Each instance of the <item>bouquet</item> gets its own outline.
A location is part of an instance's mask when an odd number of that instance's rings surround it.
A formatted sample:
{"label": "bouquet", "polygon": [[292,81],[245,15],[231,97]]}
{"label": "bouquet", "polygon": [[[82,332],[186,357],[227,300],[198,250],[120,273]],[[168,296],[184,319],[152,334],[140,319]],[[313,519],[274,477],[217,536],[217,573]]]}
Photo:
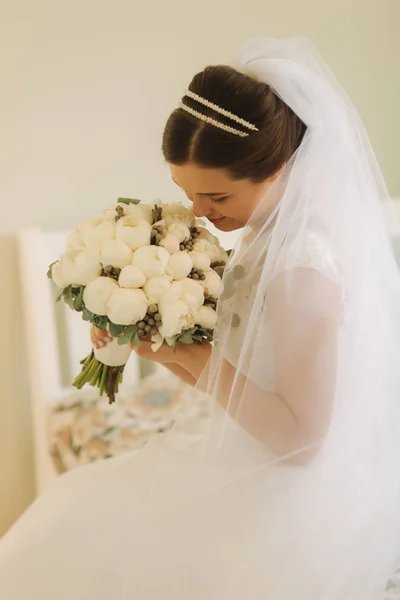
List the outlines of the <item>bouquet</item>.
{"label": "bouquet", "polygon": [[63,299],[70,308],[81,313],[83,319],[108,332],[114,339],[104,348],[93,350],[82,362],[82,370],[73,383],[79,390],[86,383],[99,388],[100,395],[107,394],[111,404],[115,399],[115,394],[122,379],[124,368],[134,347],[144,340],[152,340],[152,350],[157,351],[163,343],[174,347],[177,343],[201,343],[212,340],[218,299],[223,290],[222,275],[228,256],[216,237],[210,233],[188,208],[179,203],[149,205],[133,199],[119,198],[116,204],[107,208],[98,219],[83,223],[67,237],[65,251],[58,260],[50,265],[48,275],[61,290],[57,300]]}

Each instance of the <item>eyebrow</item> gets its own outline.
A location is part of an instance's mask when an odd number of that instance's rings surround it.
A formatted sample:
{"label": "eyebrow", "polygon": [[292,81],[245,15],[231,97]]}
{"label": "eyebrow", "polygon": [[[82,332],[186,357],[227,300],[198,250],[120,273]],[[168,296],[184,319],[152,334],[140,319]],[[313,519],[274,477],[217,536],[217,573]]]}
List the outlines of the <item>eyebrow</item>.
{"label": "eyebrow", "polygon": [[[211,197],[227,195],[229,193],[227,192],[213,192],[211,193],[199,193],[196,195],[201,196],[211,196]],[[182,187],[175,181],[173,177],[172,178],[173,182],[179,187]]]}

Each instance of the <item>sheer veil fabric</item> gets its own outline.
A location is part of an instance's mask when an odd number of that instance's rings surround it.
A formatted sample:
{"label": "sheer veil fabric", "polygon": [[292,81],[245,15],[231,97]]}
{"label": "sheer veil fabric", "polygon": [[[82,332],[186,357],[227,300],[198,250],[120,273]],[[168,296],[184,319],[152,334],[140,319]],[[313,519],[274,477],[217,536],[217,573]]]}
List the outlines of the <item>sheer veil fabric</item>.
{"label": "sheer veil fabric", "polygon": [[[400,446],[400,279],[384,223],[381,202],[390,198],[358,113],[312,46],[305,40],[260,39],[244,47],[237,68],[266,83],[308,126],[303,142],[253,214],[233,252],[224,276],[225,290],[219,304],[215,346],[210,361],[196,389],[187,395],[188,406],[193,394],[207,394],[210,406],[209,419],[200,427],[188,428],[184,417],[168,435],[154,438],[142,451],[73,471],[60,478],[24,515],[0,543],[0,595],[8,600],[82,598],[89,600],[169,598],[199,600],[377,600],[383,597],[386,581],[396,567],[399,552]],[[288,393],[306,416],[300,424],[284,401]],[[283,430],[273,427],[272,415],[278,415]]]}

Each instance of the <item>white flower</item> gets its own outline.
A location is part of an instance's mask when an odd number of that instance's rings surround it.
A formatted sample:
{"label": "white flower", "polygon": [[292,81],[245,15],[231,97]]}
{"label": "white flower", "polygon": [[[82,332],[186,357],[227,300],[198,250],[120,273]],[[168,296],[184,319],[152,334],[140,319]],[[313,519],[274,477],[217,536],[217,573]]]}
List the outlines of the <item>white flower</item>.
{"label": "white flower", "polygon": [[179,282],[181,286],[180,300],[184,301],[191,309],[197,309],[203,305],[204,301],[204,289],[199,282],[189,278],[185,278]]}
{"label": "white flower", "polygon": [[143,219],[150,224],[152,223],[152,216],[151,212],[152,208],[151,206],[143,203],[137,204],[132,203],[128,204],[118,202],[110,206],[103,211],[101,219],[104,220],[109,220],[115,222],[115,217],[121,213],[117,213],[117,208],[122,209],[123,213],[122,217],[131,215],[139,219]]}
{"label": "white flower", "polygon": [[164,339],[158,332],[152,336],[151,339],[151,340],[153,343],[151,347],[152,351],[155,352],[160,349],[161,346],[163,345]]}
{"label": "white flower", "polygon": [[217,245],[219,248],[220,244],[219,239],[214,235],[208,231],[205,227],[198,226],[197,228],[198,232],[198,239],[204,239],[206,240],[213,245]]}
{"label": "white flower", "polygon": [[191,235],[189,229],[184,223],[180,222],[172,222],[168,227],[168,233],[172,235],[177,238],[180,243],[186,240],[189,240]]}
{"label": "white flower", "polygon": [[182,287],[180,282],[175,281],[173,282],[172,282],[171,286],[168,292],[164,293],[164,294],[161,299],[164,306],[167,306],[168,304],[172,304],[180,299],[182,292]]}
{"label": "white flower", "polygon": [[95,253],[89,250],[79,251],[75,250],[63,254],[58,262],[53,266],[52,273],[53,279],[58,287],[64,288],[69,285],[86,285],[101,274],[102,267]]}
{"label": "white flower", "polygon": [[168,254],[173,254],[179,251],[180,249],[180,241],[173,235],[169,233],[167,233],[167,235],[160,241],[160,245],[164,248],[170,253]]}
{"label": "white flower", "polygon": [[192,210],[186,207],[180,203],[170,203],[168,204],[158,204],[162,209],[162,216],[166,221],[168,226],[175,221],[179,221],[183,223],[189,227],[193,226],[195,219]]}
{"label": "white flower", "polygon": [[222,281],[220,277],[214,270],[209,270],[204,273],[206,278],[200,282],[203,287],[208,291],[208,295],[214,298],[218,299],[222,292],[224,287]]}
{"label": "white flower", "polygon": [[92,247],[98,249],[107,241],[115,238],[115,223],[107,221],[98,221],[92,223],[92,226],[88,226],[83,232],[84,241],[87,247]]}
{"label": "white flower", "polygon": [[133,250],[135,250],[143,246],[146,246],[150,244],[151,232],[151,226],[144,218],[139,218],[135,215],[129,215],[118,220],[116,228],[116,238],[125,243]]}
{"label": "white flower", "polygon": [[128,245],[119,240],[109,240],[104,243],[101,249],[100,256],[104,267],[109,266],[109,265],[121,269],[127,265],[131,263],[133,254],[132,251]]}
{"label": "white flower", "polygon": [[133,253],[132,264],[139,267],[146,277],[148,279],[152,277],[160,276],[165,274],[170,255],[164,248],[156,246],[147,246],[140,248]]}
{"label": "white flower", "polygon": [[199,269],[203,271],[208,270],[210,267],[211,261],[210,257],[206,254],[202,253],[203,252],[191,251],[193,252],[189,252],[189,255],[192,260],[194,268]]}
{"label": "white flower", "polygon": [[87,285],[84,290],[83,296],[84,304],[88,310],[97,315],[106,315],[107,311],[107,305],[113,293],[120,288],[114,279],[107,277],[98,277]]}
{"label": "white flower", "polygon": [[173,277],[173,279],[178,280],[185,279],[191,271],[193,267],[193,263],[188,253],[183,251],[173,254],[169,259],[168,264],[167,273]]}
{"label": "white flower", "polygon": [[201,306],[195,313],[195,317],[196,323],[205,329],[214,329],[216,321],[217,316],[215,310],[209,306]]}
{"label": "white flower", "polygon": [[160,335],[164,338],[171,337],[180,334],[185,329],[193,325],[194,323],[194,316],[189,306],[184,302],[179,300],[172,304],[168,303],[166,304],[161,300],[158,308],[162,318],[162,324],[159,329]]}
{"label": "white flower", "polygon": [[61,259],[54,264],[53,265],[51,271],[51,275],[53,280],[57,287],[63,289],[69,285],[70,283],[66,276],[66,275],[63,271],[63,267],[62,256]]}
{"label": "white flower", "polygon": [[143,288],[144,291],[148,299],[150,304],[157,303],[164,296],[170,291],[172,284],[169,278],[165,275],[148,279]]}
{"label": "white flower", "polygon": [[128,325],[135,324],[144,318],[147,312],[148,306],[148,301],[143,291],[139,289],[127,289],[119,288],[111,296],[107,305],[107,316],[113,323],[121,325]]}
{"label": "white flower", "polygon": [[203,253],[210,257],[211,263],[215,262],[219,260],[220,252],[220,247],[217,245],[212,243],[205,239],[197,239],[193,246],[193,250],[197,252]]}
{"label": "white flower", "polygon": [[130,264],[122,268],[118,281],[119,285],[124,288],[139,288],[143,287],[146,282],[146,278],[142,271],[135,265]]}
{"label": "white flower", "polygon": [[66,242],[66,250],[67,252],[75,250],[82,250],[86,249],[86,245],[84,239],[83,234],[76,229],[67,235]]}

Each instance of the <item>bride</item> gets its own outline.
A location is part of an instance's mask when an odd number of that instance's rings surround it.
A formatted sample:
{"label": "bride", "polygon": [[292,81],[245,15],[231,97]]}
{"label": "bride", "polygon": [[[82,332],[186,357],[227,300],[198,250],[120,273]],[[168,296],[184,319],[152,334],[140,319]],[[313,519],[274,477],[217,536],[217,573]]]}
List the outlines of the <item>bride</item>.
{"label": "bride", "polygon": [[[59,478],[6,535],[0,545],[0,597],[9,600],[117,600],[137,598],[141,600],[374,600],[383,599],[387,580],[397,567],[399,543],[400,447],[400,279],[383,222],[381,202],[389,196],[357,112],[314,50],[303,40],[267,40],[255,41],[244,48],[237,70],[225,66],[211,67],[196,75],[165,128],[162,148],[173,178],[192,202],[195,215],[209,219],[220,231],[243,230],[225,271],[214,345],[163,347],[154,354],[145,342],[136,350],[141,356],[160,362],[194,387],[185,400],[189,406],[196,393],[208,396],[210,413],[204,427],[188,428],[178,422],[170,435],[154,437],[142,451],[75,470]],[[91,331],[94,344],[107,343],[100,331]]]}

